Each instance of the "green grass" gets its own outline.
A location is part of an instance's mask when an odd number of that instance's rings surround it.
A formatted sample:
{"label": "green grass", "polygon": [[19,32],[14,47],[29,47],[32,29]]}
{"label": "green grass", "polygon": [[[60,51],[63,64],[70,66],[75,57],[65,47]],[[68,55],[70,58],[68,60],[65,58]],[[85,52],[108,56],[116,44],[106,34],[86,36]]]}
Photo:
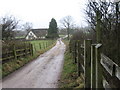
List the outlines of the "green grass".
{"label": "green grass", "polygon": [[[64,65],[63,70],[61,76],[60,83],[59,84],[59,88],[83,88],[84,87],[83,80],[82,76],[78,77],[77,74],[77,65],[72,63],[74,62],[72,61],[74,61],[71,53],[69,53],[68,46],[67,49],[65,53],[64,61]],[[68,41],[64,41],[64,44],[65,42],[67,46],[68,44]]]}
{"label": "green grass", "polygon": [[20,36],[22,37],[14,37],[17,39],[25,38],[25,36]]}
{"label": "green grass", "polygon": [[59,35],[60,38],[67,36],[65,35]]}
{"label": "green grass", "polygon": [[[0,70],[1,71],[3,72],[0,72],[0,75],[3,75],[1,76],[0,77],[4,78],[4,77],[17,70],[23,66],[31,61],[36,59],[39,55],[45,52],[51,48],[55,45],[55,41],[52,41],[48,40],[50,41],[46,40],[40,40],[42,41],[38,40],[36,41],[29,41],[36,46],[33,46],[36,48],[36,52],[34,49],[34,53],[33,56],[28,56],[24,58],[20,58],[16,60],[12,60],[2,65],[2,69],[1,67]],[[41,49],[39,49],[38,45],[39,43],[43,43],[44,42],[48,42],[49,45],[45,48],[43,48],[43,45]]]}
{"label": "green grass", "polygon": [[56,42],[53,40],[33,40],[35,41],[30,41],[30,42],[33,46],[33,52],[35,53],[41,50],[43,50],[49,47],[50,46],[52,46],[50,45]]}

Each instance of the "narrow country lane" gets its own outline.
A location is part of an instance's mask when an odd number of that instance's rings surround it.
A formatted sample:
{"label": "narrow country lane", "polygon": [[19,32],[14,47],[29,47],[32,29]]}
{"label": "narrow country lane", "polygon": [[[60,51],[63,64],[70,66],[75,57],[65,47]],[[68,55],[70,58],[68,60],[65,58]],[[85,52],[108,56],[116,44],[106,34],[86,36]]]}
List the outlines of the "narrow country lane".
{"label": "narrow country lane", "polygon": [[2,88],[57,88],[58,86],[58,82],[60,78],[60,76],[63,66],[64,56],[65,48],[66,48],[65,44],[61,41],[57,41],[56,45],[51,49],[45,53],[41,55],[35,60],[31,62],[25,66],[8,76],[2,80]]}

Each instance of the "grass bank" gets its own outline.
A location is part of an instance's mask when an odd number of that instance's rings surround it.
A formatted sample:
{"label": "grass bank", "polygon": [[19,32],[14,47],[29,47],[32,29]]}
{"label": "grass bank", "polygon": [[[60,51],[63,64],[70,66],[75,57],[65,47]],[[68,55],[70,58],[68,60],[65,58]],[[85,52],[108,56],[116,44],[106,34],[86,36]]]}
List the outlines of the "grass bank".
{"label": "grass bank", "polygon": [[77,74],[77,65],[75,64],[73,64],[73,58],[71,53],[69,53],[68,46],[69,42],[68,41],[64,41],[64,42],[67,46],[66,53],[65,51],[64,63],[63,70],[61,76],[61,78],[59,84],[59,88],[81,88],[81,90],[84,86],[83,84],[83,80],[82,76],[78,77]]}
{"label": "grass bank", "polygon": [[[13,72],[24,66],[28,63],[32,61],[33,60],[34,60],[41,54],[42,54],[50,49],[56,44],[54,40],[53,42],[50,41],[49,45],[45,47],[42,45],[41,48],[41,50],[38,46],[40,42],[41,44],[49,41],[45,41],[41,40],[43,41],[31,41],[32,45],[33,43],[33,48],[34,52],[33,56],[28,56],[24,58],[20,58],[16,60],[12,60],[6,63],[1,66],[0,65],[0,69],[2,72],[1,76],[2,74],[2,78],[3,78]],[[36,51],[35,49],[36,47]]]}

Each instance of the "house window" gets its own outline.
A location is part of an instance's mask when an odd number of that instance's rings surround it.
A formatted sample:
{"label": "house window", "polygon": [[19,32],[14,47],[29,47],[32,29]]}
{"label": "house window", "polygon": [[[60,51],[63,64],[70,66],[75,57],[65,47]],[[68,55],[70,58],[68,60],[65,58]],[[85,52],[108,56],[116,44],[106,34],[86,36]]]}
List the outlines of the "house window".
{"label": "house window", "polygon": [[32,35],[32,33],[29,34]]}

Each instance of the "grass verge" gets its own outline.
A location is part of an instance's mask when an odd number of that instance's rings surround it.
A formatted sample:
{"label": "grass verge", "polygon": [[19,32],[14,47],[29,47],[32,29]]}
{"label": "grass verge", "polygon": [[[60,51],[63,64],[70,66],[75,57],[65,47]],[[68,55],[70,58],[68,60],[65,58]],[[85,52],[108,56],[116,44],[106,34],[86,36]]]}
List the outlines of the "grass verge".
{"label": "grass verge", "polygon": [[81,88],[81,90],[84,86],[83,81],[84,81],[81,75],[79,78],[77,75],[77,65],[75,64],[73,64],[73,58],[71,53],[69,53],[68,46],[68,42],[65,41],[64,43],[67,45],[67,48],[65,53],[64,62],[63,70],[61,76],[61,78],[59,84],[59,88]]}

